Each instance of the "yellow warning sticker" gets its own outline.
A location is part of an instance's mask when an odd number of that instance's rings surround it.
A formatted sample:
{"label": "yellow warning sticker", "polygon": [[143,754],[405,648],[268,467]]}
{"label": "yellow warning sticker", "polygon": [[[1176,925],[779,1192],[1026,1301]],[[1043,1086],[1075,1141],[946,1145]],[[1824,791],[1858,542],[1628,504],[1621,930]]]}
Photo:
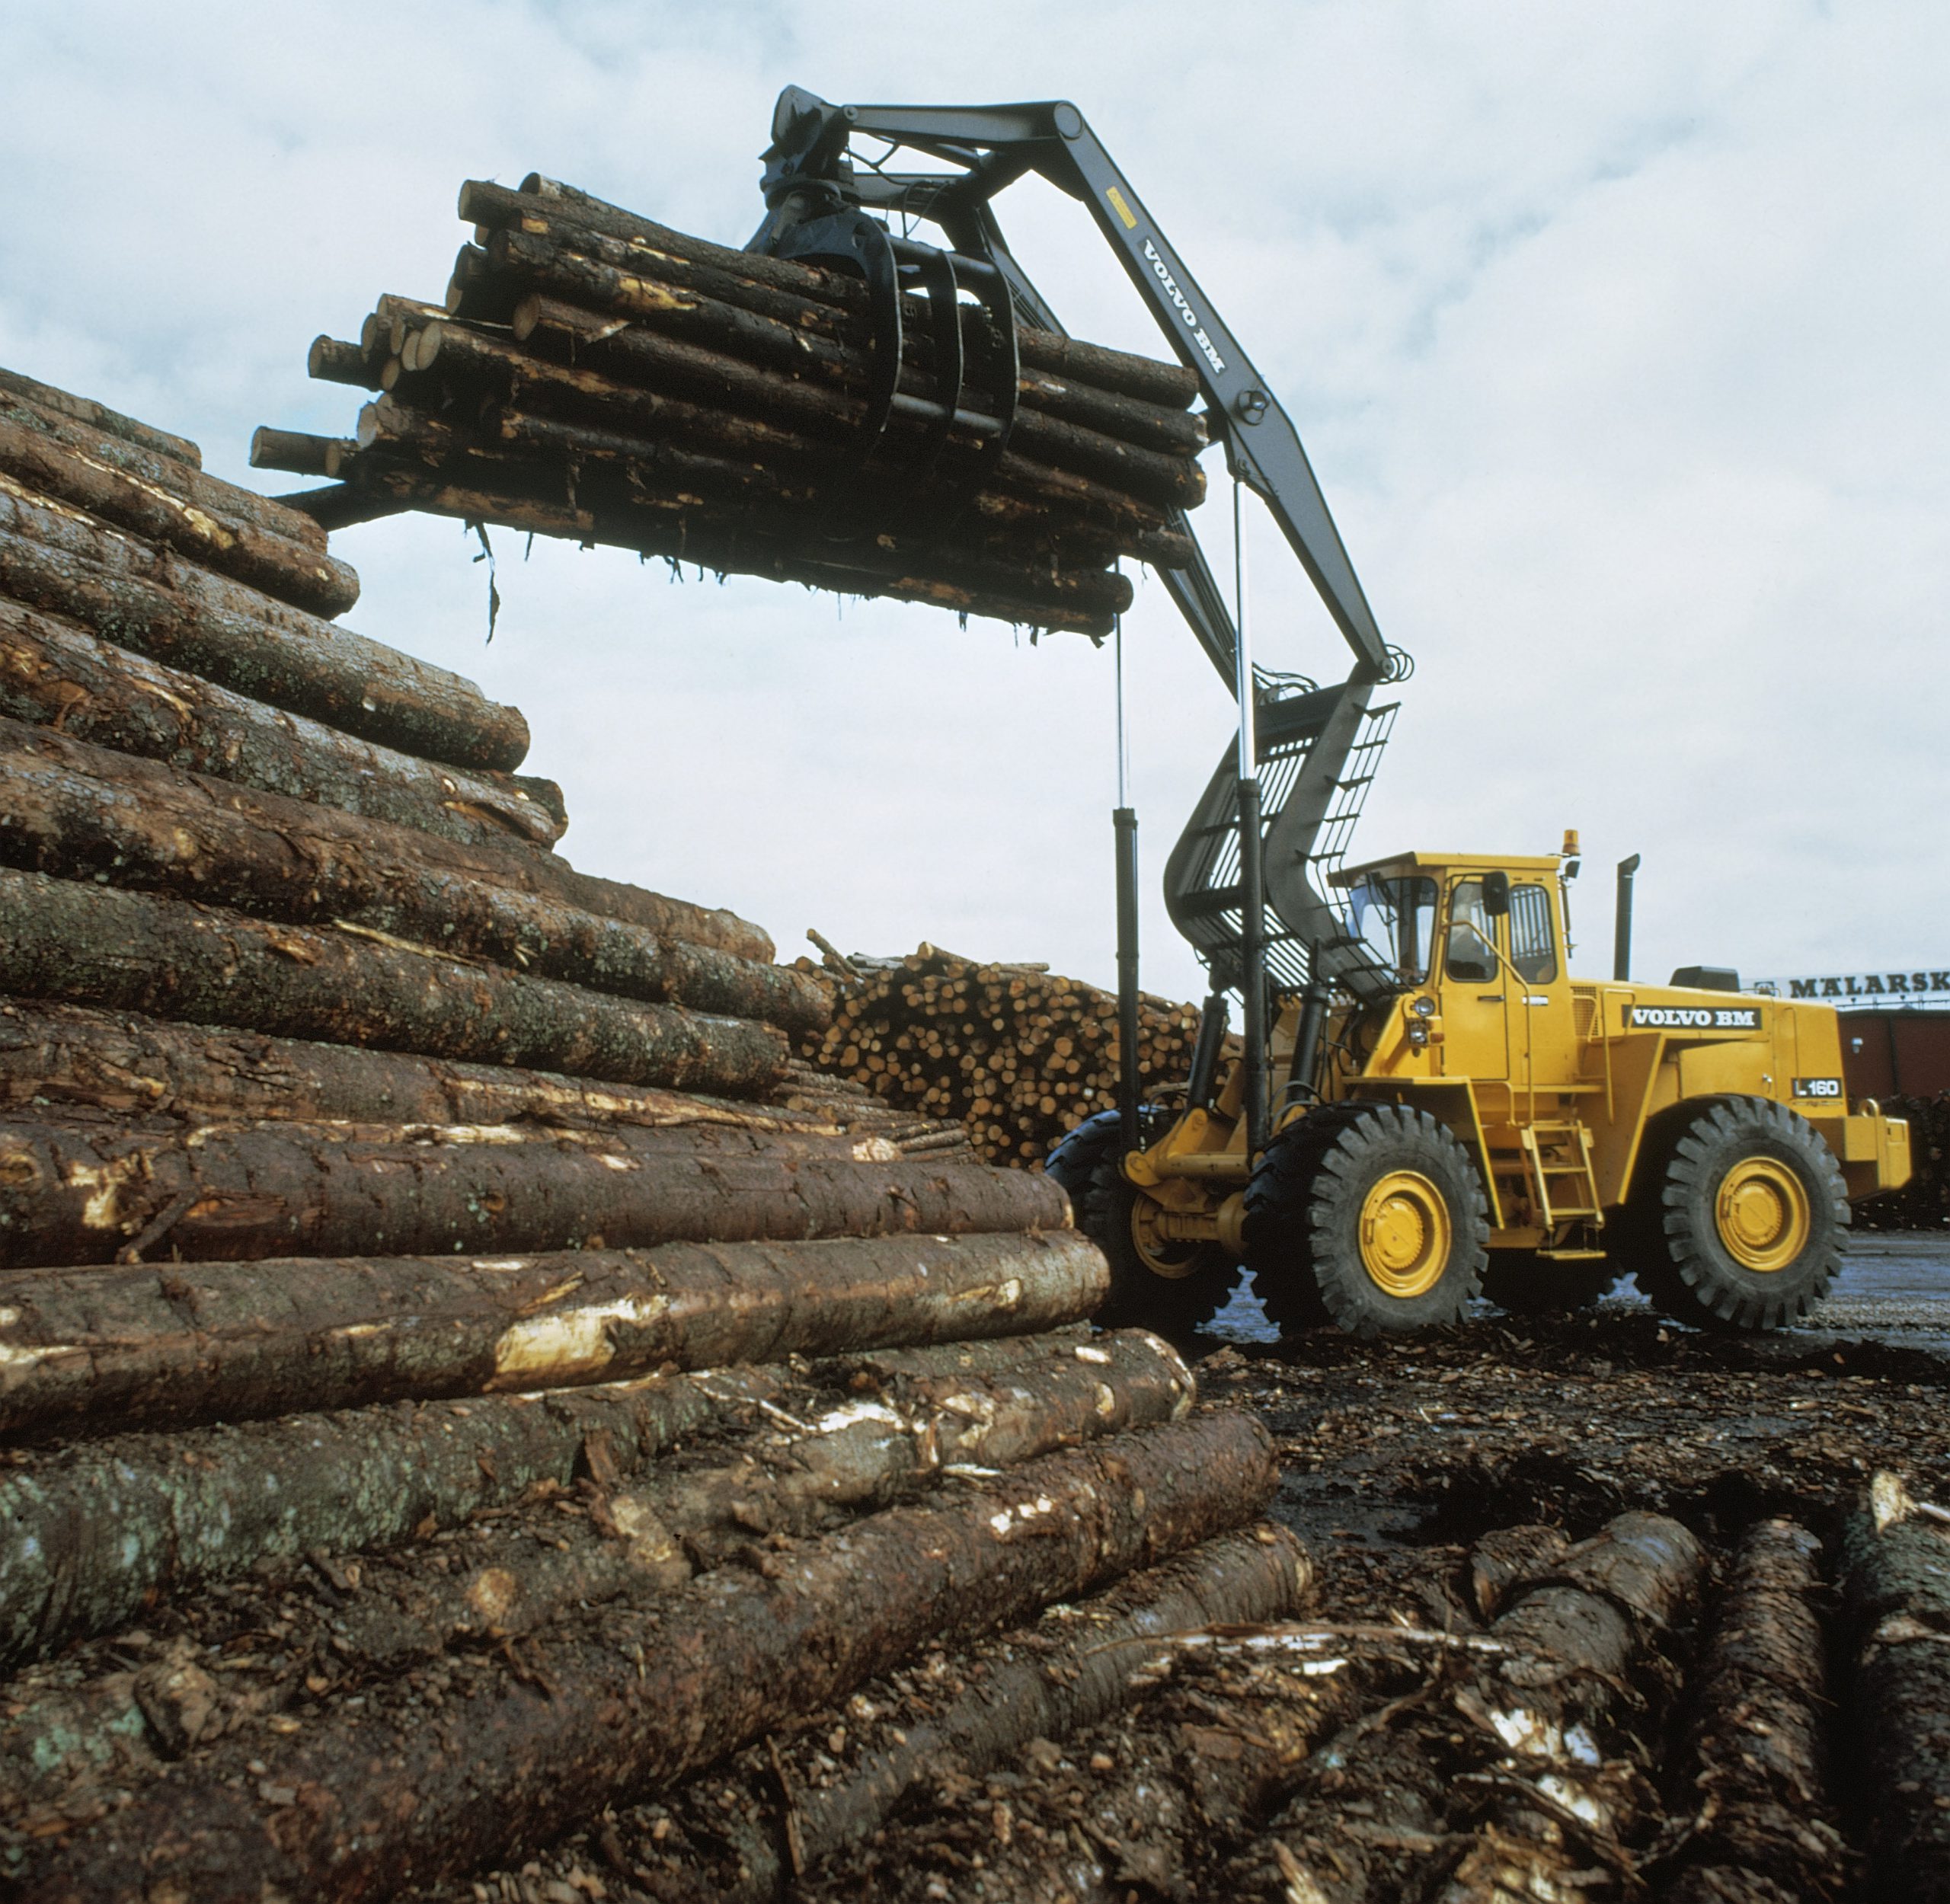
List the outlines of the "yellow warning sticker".
{"label": "yellow warning sticker", "polygon": [[1127,228],[1134,228],[1137,222],[1135,214],[1132,212],[1118,188],[1114,186],[1108,189],[1107,196],[1108,200]]}

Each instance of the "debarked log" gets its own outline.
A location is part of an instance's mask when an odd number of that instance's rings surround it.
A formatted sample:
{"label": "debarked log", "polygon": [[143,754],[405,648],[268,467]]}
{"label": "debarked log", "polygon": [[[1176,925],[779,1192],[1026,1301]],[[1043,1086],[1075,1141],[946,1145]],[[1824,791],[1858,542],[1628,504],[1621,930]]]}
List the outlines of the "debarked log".
{"label": "debarked log", "polygon": [[121,1113],[152,1112],[203,1123],[257,1120],[427,1126],[673,1127],[714,1125],[738,1129],[834,1136],[865,1124],[865,1135],[890,1137],[896,1120],[872,1097],[789,1109],[649,1088],[619,1085],[515,1067],[478,1065],[162,1020],[13,997],[0,999],[0,1105],[37,1106],[56,1117],[72,1106]]}
{"label": "debarked log", "polygon": [[247,1781],[222,1744],[195,1770],[60,1843],[31,1849],[16,1880],[24,1904],[75,1896],[137,1899],[169,1886],[213,1904],[261,1899],[268,1890],[318,1898],[368,1897],[468,1870],[561,1833],[620,1795],[668,1783],[891,1666],[924,1640],[967,1640],[1235,1526],[1259,1510],[1276,1481],[1271,1444],[1259,1424],[1229,1412],[1123,1435],[1082,1451],[1055,1455],[928,1505],[893,1509],[776,1557],[769,1576],[715,1571],[645,1609],[610,1607],[552,1631],[539,1654],[546,1688],[503,1679],[491,1692],[436,1714],[374,1701],[318,1724]]}
{"label": "debarked log", "polygon": [[131,1618],[151,1589],[225,1577],[265,1561],[384,1547],[517,1500],[542,1483],[566,1486],[594,1459],[608,1471],[631,1472],[691,1434],[756,1416],[782,1386],[777,1370],[733,1369],[700,1377],[673,1375],[558,1394],[395,1407],[150,1436],[126,1436],[0,1474],[0,1666],[8,1669],[81,1635],[107,1631]]}
{"label": "debarked log", "polygon": [[91,1123],[10,1119],[0,1124],[0,1263],[10,1268],[79,1265],[168,1252],[186,1261],[252,1261],[276,1256],[496,1255],[567,1249],[642,1248],[677,1241],[731,1242],[1069,1228],[1069,1204],[1053,1181],[1025,1174],[922,1158],[860,1161],[848,1145],[715,1127],[596,1132],[438,1127],[414,1134],[283,1124],[203,1128],[123,1117]]}
{"label": "debarked log", "polygon": [[1678,1874],[1666,1893],[1678,1904],[1733,1904],[1735,1899],[1824,1904],[1845,1894],[1851,1874],[1827,1780],[1826,1732],[1829,1711],[1820,1540],[1792,1520],[1760,1522],[1742,1538],[1707,1643],[1688,1740],[1692,1826],[1677,1856]]}
{"label": "debarked log", "polygon": [[561,790],[553,783],[534,778],[442,765],[350,734],[303,715],[292,714],[101,639],[77,623],[0,598],[0,716],[59,730],[78,740],[360,816],[412,827],[461,844],[552,845],[567,828]]}
{"label": "debarked log", "polygon": [[30,413],[18,405],[0,408],[0,471],[18,483],[91,514],[304,610],[328,617],[343,613],[358,599],[358,578],[350,567],[324,551],[321,531],[304,542],[275,535],[236,514],[225,517],[98,456],[91,455],[20,420]]}
{"label": "debarked log", "polygon": [[505,1390],[532,1390],[609,1381],[673,1367],[690,1369],[881,1347],[1032,1333],[1088,1317],[1107,1293],[1108,1273],[1097,1248],[1073,1231],[746,1243],[679,1243],[639,1251],[605,1249],[507,1257],[359,1257],[19,1271],[0,1281],[0,1436],[143,1427]]}
{"label": "debarked log", "polygon": [[261,918],[323,927],[350,923],[447,953],[635,999],[671,1002],[801,1033],[826,1024],[832,1008],[827,989],[805,973],[660,938],[641,927],[494,883],[478,861],[411,829],[353,817],[281,795],[262,794],[94,746],[0,717],[0,863],[68,880],[95,880],[234,908]]}
{"label": "debarked log", "polygon": [[754,1022],[634,1001],[455,957],[356,926],[324,929],[266,922],[226,909],[0,867],[0,990],[113,1010],[472,1061],[535,1066],[614,1081],[758,1095],[784,1075],[788,1046],[779,1033]]}
{"label": "debarked log", "polygon": [[526,754],[529,733],[519,711],[490,701],[475,685],[126,535],[83,511],[32,494],[0,472],[0,595],[81,622],[118,645],[252,697],[402,751],[464,766],[513,771]]}

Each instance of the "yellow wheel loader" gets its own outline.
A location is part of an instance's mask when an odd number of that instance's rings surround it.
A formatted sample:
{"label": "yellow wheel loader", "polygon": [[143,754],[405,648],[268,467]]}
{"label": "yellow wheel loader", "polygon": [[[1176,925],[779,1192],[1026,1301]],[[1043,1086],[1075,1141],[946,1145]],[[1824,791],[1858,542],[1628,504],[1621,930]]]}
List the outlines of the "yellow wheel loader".
{"label": "yellow wheel loader", "polygon": [[[1072,1132],[1047,1163],[1111,1262],[1119,1319],[1193,1326],[1225,1302],[1245,1263],[1274,1318],[1373,1333],[1453,1321],[1479,1291],[1510,1308],[1578,1307],[1627,1269],[1673,1315],[1735,1328],[1767,1328],[1802,1315],[1833,1277],[1850,1200],[1900,1185],[1908,1176],[1907,1126],[1846,1099],[1833,1009],[1692,987],[1575,982],[1568,976],[1563,856],[1494,859],[1418,853],[1343,871],[1347,843],[1396,709],[1373,695],[1409,672],[1406,657],[1383,641],[1291,420],[1083,117],[1069,101],[968,107],[834,105],[791,87],[778,97],[762,187],[768,212],[750,248],[856,271],[869,286],[877,366],[859,439],[863,468],[874,463],[895,411],[927,419],[923,467],[905,472],[920,530],[952,538],[1009,447],[1021,379],[1014,326],[1062,328],[1002,238],[993,196],[1032,171],[1082,205],[1206,398],[1204,419],[1235,481],[1232,609],[1180,510],[1168,518],[1194,554],[1159,578],[1239,704],[1238,733],[1166,864],[1168,906],[1213,975],[1191,1078],[1144,1101],[1139,1071],[1136,816],[1121,792],[1115,815],[1122,1074],[1119,1105]],[[1248,646],[1239,499],[1258,496],[1355,657],[1347,682],[1326,686],[1255,667]],[[1225,1061],[1230,995],[1243,1007],[1239,1053]]]}

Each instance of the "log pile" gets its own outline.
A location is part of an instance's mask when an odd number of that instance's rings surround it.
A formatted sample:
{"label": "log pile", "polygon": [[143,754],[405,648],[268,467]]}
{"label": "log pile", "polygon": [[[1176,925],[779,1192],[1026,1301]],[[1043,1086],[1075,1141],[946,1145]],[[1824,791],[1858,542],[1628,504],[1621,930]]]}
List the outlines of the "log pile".
{"label": "log pile", "polygon": [[[515,778],[526,733],[519,713],[318,618],[352,583],[274,505],[202,477],[193,447],[62,393],[0,376],[27,445],[0,442],[0,1886],[23,1899],[371,1898],[532,1858],[615,1806],[642,1801],[934,1647],[970,1645],[1059,1603],[1145,1631],[1290,1612],[1302,1576],[1296,1548],[1242,1534],[1274,1489],[1271,1439],[1246,1414],[1200,1409],[1177,1352],[1144,1331],[1091,1332],[1108,1276],[1053,1183],[978,1161],[959,1125],[897,1107],[790,1056],[830,1017],[828,981],[772,962],[770,940],[735,915],[577,873],[553,853],[560,798]],[[213,557],[165,503],[238,529]],[[289,545],[321,558],[288,586],[274,567]]]}
{"label": "log pile", "polygon": [[[1055,1143],[1085,1117],[1116,1107],[1120,1054],[1115,994],[1050,973],[1044,965],[983,963],[925,944],[898,960],[854,956],[827,963],[839,992],[830,1025],[801,1040],[801,1059],[872,1091],[888,1104],[925,1117],[960,1121],[979,1155],[996,1164],[1038,1166]],[[1188,1077],[1199,1021],[1197,1010],[1143,994],[1140,1002],[1139,1068],[1146,1091]]]}
{"label": "log pile", "polygon": [[1028,626],[1104,635],[1132,597],[1120,558],[1181,567],[1193,553],[1177,516],[1203,500],[1205,423],[1188,411],[1199,385],[1191,371],[1018,324],[1011,349],[980,304],[959,305],[964,384],[924,299],[907,296],[897,387],[876,438],[875,369],[893,345],[876,333],[865,281],[843,270],[739,251],[676,232],[537,174],[516,191],[475,180],[462,187],[459,216],[475,225],[442,305],[385,296],[351,341],[321,336],[309,353],[311,375],[379,392],[340,439],[265,427],[254,439],[253,465],[337,480],[283,500],[331,528],[411,508],[846,593],[918,601]]}

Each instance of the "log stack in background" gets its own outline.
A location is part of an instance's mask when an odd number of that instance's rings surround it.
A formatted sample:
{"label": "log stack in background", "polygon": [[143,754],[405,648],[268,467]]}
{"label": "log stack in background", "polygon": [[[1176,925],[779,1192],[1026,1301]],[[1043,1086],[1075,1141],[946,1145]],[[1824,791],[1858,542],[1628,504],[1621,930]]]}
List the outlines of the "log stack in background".
{"label": "log stack in background", "polygon": [[[1018,325],[1017,412],[1000,455],[983,458],[996,405],[966,393],[948,424],[926,315],[910,309],[900,385],[881,447],[860,462],[875,350],[865,283],[844,272],[736,251],[683,234],[534,174],[516,191],[476,180],[462,187],[459,207],[477,241],[462,250],[444,305],[385,296],[353,341],[320,337],[308,358],[312,375],[381,392],[340,439],[266,427],[253,442],[254,465],[338,479],[284,500],[331,527],[412,508],[839,592],[924,602],[1028,626],[1104,635],[1132,597],[1119,558],[1178,567],[1192,554],[1175,516],[1203,500],[1204,420],[1188,411],[1198,385],[1189,370]],[[981,308],[961,307],[967,361],[991,362],[999,348]],[[909,473],[939,426],[948,435],[935,476]]]}
{"label": "log stack in background", "polygon": [[[920,1117],[961,1121],[979,1155],[996,1164],[1038,1166],[1056,1142],[1088,1116],[1116,1107],[1120,1054],[1115,994],[1050,973],[1044,965],[981,963],[924,943],[906,958],[882,960],[855,955],[829,968],[840,989],[830,1026],[801,1040],[801,1058]],[[1140,998],[1139,1059],[1146,1090],[1186,1078],[1197,1030],[1197,1009],[1146,995]]]}
{"label": "log stack in background", "polygon": [[[193,446],[59,391],[0,375],[0,1889],[24,1899],[370,1898],[521,1860],[938,1644],[963,1644],[1183,1555],[1220,1618],[1277,1617],[1303,1580],[1290,1539],[1258,1564],[1236,1535],[1273,1492],[1271,1442],[1242,1414],[1200,1410],[1176,1352],[1142,1331],[1092,1336],[1108,1273],[1053,1184],[977,1162],[961,1132],[791,1058],[831,1015],[826,981],[774,963],[766,935],[733,915],[577,873],[548,849],[564,825],[559,794],[518,776],[526,727],[472,686],[319,618],[356,591],[305,519],[202,474]],[[1199,1613],[1207,1599],[1140,1583],[1116,1602]]]}

